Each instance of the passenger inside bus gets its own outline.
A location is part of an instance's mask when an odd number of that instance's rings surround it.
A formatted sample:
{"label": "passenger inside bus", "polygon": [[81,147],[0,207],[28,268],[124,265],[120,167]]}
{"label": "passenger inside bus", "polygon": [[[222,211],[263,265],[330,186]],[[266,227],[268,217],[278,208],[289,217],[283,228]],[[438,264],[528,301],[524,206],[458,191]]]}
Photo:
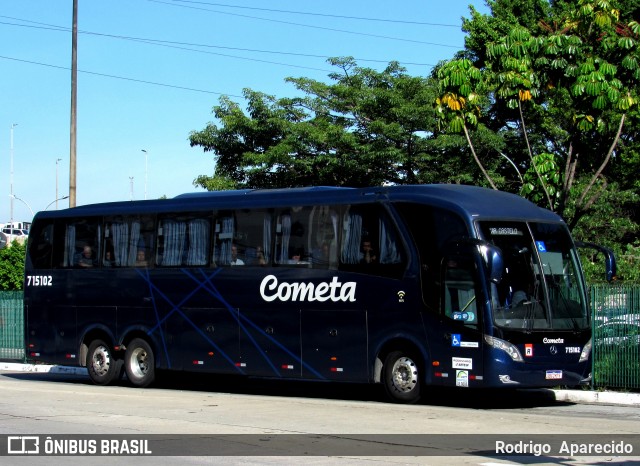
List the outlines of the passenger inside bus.
{"label": "passenger inside bus", "polygon": [[137,253],[135,265],[137,267],[144,267],[148,266],[148,263],[145,252],[144,250],[140,249]]}
{"label": "passenger inside bus", "polygon": [[306,260],[304,260],[305,257],[304,248],[300,247],[296,248],[295,248],[288,263],[293,265],[300,264],[302,265],[310,263]]}
{"label": "passenger inside bus", "polygon": [[114,258],[112,253],[109,249],[105,252],[105,256],[103,262],[103,266],[108,267],[112,267],[114,264]]}
{"label": "passenger inside bus", "polygon": [[363,240],[360,256],[360,262],[366,264],[377,263],[377,256],[375,252],[369,239]]}
{"label": "passenger inside bus", "polygon": [[261,246],[257,246],[255,252],[255,258],[253,264],[259,266],[264,266],[267,264],[264,253],[263,249]]}
{"label": "passenger inside bus", "polygon": [[233,266],[240,266],[245,265],[244,261],[238,257],[238,252],[237,247],[234,243],[231,247],[231,256],[230,265]]}
{"label": "passenger inside bus", "polygon": [[82,253],[79,254],[76,260],[76,265],[82,268],[89,268],[94,266],[94,262],[93,251],[90,245],[85,245],[83,248]]}

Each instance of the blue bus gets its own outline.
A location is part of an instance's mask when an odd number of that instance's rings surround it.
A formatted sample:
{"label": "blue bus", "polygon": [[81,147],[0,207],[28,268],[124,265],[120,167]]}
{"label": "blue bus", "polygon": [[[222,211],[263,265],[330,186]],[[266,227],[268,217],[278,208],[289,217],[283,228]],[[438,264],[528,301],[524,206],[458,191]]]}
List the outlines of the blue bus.
{"label": "blue bus", "polygon": [[515,195],[477,187],[445,184],[364,188],[315,187],[274,190],[247,190],[186,194],[170,199],[104,203],[36,214],[27,246],[24,298],[26,353],[31,360],[46,363],[85,366],[94,384],[106,385],[125,376],[132,385],[143,388],[153,382],[159,369],[315,381],[382,383],[393,402],[416,402],[429,386],[474,387],[514,387],[577,386],[590,379],[591,324],[588,295],[576,247],[565,224],[560,217]]}

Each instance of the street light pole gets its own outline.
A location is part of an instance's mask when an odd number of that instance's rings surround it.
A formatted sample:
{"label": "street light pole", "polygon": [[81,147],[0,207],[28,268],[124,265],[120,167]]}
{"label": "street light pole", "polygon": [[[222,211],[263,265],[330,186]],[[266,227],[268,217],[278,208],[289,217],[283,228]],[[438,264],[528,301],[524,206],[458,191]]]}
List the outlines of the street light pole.
{"label": "street light pole", "polygon": [[[60,161],[62,161],[61,157],[56,160],[56,189],[55,196],[56,210],[58,210],[58,165]],[[70,196],[66,196],[67,199]]]}
{"label": "street light pole", "polygon": [[141,150],[145,155],[145,178],[144,195],[144,199],[147,200],[147,191],[148,171],[148,155],[147,150],[143,149]]}
{"label": "street light pole", "polygon": [[56,210],[57,208],[57,202],[60,200],[68,199],[69,197],[69,195],[66,195],[62,197],[58,199],[58,198],[53,201],[46,206],[44,210],[47,210],[52,204],[56,203]]}
{"label": "street light pole", "polygon": [[[23,203],[27,206],[31,213],[32,217],[33,218],[35,214],[34,213],[32,209],[28,203],[22,199],[12,194],[10,196],[12,200],[15,199],[22,202]],[[13,230],[13,226],[11,226],[12,231]]]}
{"label": "street light pole", "polygon": [[130,181],[130,201],[133,201],[133,189],[134,177],[129,177]]}
{"label": "street light pole", "polygon": [[513,167],[516,171],[522,184],[524,184],[524,181],[522,176],[519,170],[516,165],[508,156],[503,153],[499,151],[497,152],[508,161]]}
{"label": "street light pole", "polygon": [[71,103],[70,126],[70,158],[69,181],[69,207],[76,207],[77,181],[77,137],[76,133],[77,127],[77,30],[78,0],[73,0],[72,37],[72,56],[71,79]]}
{"label": "street light pole", "polygon": [[[14,204],[13,186],[14,164],[14,145],[13,134],[15,126],[17,126],[17,123],[12,123],[10,130],[10,200],[10,225],[11,233],[13,230],[13,226]],[[11,235],[10,233],[9,242],[11,241]]]}

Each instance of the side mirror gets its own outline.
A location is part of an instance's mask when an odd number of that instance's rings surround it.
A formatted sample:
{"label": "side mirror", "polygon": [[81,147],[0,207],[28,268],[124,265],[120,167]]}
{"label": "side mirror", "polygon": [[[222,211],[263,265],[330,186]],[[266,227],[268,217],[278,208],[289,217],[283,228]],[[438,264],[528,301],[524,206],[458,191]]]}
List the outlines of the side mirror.
{"label": "side mirror", "polygon": [[609,283],[616,278],[617,269],[615,256],[612,250],[608,248],[592,243],[583,242],[576,242],[576,246],[580,248],[587,248],[594,249],[603,254],[605,258],[605,273],[606,279]]}
{"label": "side mirror", "polygon": [[496,246],[486,243],[478,245],[479,250],[482,255],[488,269],[490,281],[496,284],[500,283],[502,279],[504,271],[504,263],[501,250]]}

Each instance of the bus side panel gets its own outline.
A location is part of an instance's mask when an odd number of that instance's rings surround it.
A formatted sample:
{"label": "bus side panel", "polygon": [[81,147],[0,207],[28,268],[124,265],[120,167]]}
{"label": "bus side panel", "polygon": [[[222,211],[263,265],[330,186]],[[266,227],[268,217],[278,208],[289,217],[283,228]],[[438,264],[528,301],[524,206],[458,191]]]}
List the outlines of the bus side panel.
{"label": "bus side panel", "polygon": [[272,377],[301,378],[300,337],[300,312],[297,308],[283,307],[279,309],[267,308],[240,309],[240,315],[241,329],[240,334],[241,366],[247,375]]}
{"label": "bus side panel", "polygon": [[323,379],[339,381],[354,381],[363,382],[368,380],[367,347],[367,311],[336,310],[332,311],[325,311],[303,310],[301,314],[301,324],[302,334],[301,338],[302,356],[302,377],[309,379]]}
{"label": "bus side panel", "polygon": [[237,364],[239,360],[238,322],[238,311],[225,308],[185,308],[180,311],[183,318],[174,320],[175,325],[171,325],[171,333],[182,350],[180,356],[182,365],[185,370],[221,373],[240,374],[244,373]]}
{"label": "bus side panel", "polygon": [[36,304],[28,307],[26,330],[27,334],[27,355],[30,359],[51,364],[78,364],[78,354],[79,346],[76,331],[76,309],[71,306],[49,306],[41,304]]}

